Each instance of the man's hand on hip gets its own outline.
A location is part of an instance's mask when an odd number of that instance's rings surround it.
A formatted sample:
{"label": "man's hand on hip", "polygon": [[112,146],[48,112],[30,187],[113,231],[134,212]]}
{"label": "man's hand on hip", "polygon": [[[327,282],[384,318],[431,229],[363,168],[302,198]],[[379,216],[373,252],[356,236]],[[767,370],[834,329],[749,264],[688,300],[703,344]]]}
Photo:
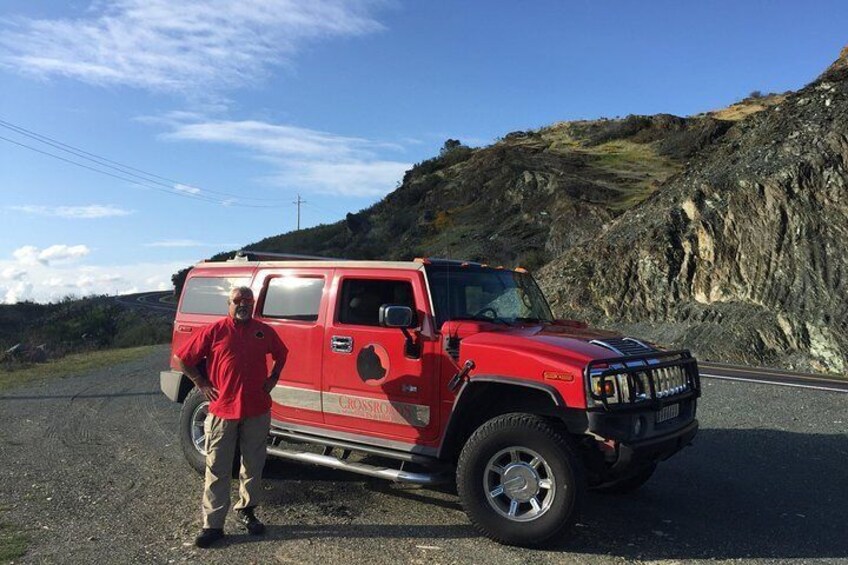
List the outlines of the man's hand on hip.
{"label": "man's hand on hip", "polygon": [[210,401],[214,401],[218,399],[218,393],[216,389],[212,386],[210,382],[207,381],[197,385],[199,389],[206,399]]}

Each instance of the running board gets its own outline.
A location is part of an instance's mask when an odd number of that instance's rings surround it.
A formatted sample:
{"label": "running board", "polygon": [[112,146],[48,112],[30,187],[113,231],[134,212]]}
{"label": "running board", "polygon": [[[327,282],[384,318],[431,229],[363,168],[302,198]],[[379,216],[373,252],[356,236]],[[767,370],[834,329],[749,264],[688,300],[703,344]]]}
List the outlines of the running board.
{"label": "running board", "polygon": [[329,455],[325,455],[304,451],[298,451],[271,446],[267,446],[267,453],[273,456],[322,466],[404,483],[409,483],[423,485],[433,485],[448,482],[451,476],[446,473],[415,473],[357,462],[350,462]]}
{"label": "running board", "polygon": [[439,465],[439,461],[435,458],[424,455],[375,446],[362,444],[355,442],[315,435],[303,432],[299,432],[272,427],[269,435],[288,441],[302,442],[310,444],[315,444],[359,452],[402,461],[430,466]]}

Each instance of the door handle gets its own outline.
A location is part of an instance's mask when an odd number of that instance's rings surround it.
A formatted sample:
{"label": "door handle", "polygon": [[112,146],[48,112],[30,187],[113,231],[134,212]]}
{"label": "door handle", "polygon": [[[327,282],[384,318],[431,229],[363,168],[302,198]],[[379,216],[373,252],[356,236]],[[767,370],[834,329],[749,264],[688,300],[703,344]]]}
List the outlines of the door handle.
{"label": "door handle", "polygon": [[190,326],[180,325],[177,327],[177,331],[180,332],[187,333],[191,333],[193,328]]}
{"label": "door handle", "polygon": [[330,341],[330,345],[331,351],[339,353],[352,353],[353,347],[353,338],[348,336],[332,336]]}

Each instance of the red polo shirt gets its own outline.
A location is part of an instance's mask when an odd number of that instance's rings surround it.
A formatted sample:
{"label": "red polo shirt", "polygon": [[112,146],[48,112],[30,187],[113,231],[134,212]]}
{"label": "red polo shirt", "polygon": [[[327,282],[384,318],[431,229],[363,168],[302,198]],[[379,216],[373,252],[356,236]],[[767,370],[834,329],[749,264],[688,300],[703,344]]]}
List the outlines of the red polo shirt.
{"label": "red polo shirt", "polygon": [[271,327],[254,319],[241,323],[235,323],[232,318],[226,317],[203,328],[181,347],[175,354],[187,365],[196,367],[205,357],[208,377],[218,394],[217,400],[210,402],[209,411],[221,419],[238,419],[255,416],[268,411],[271,406],[271,398],[262,388],[269,375],[267,355],[271,355],[275,361],[286,361],[287,349]]}

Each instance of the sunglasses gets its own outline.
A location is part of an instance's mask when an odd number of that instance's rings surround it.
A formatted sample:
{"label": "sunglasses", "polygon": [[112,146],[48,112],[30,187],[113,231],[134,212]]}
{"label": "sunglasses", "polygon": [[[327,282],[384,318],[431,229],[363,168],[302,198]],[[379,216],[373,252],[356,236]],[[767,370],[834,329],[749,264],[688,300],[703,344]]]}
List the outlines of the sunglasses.
{"label": "sunglasses", "polygon": [[254,298],[250,297],[239,297],[231,299],[231,302],[236,305],[243,304],[241,303],[248,304],[252,304],[255,302]]}

